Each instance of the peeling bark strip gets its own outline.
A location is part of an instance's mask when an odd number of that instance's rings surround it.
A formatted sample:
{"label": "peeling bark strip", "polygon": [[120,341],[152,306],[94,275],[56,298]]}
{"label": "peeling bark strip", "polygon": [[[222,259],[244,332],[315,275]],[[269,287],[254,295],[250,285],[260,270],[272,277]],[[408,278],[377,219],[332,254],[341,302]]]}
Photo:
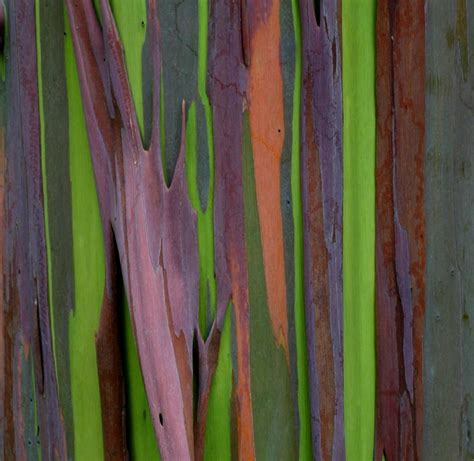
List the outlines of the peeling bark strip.
{"label": "peeling bark strip", "polygon": [[[7,281],[4,294],[5,310],[4,324],[6,381],[4,390],[5,416],[5,436],[2,456],[6,459],[24,459],[26,455],[27,439],[31,441],[32,434],[26,432],[31,417],[25,403],[25,392],[36,407],[39,434],[43,459],[67,459],[66,442],[58,396],[51,334],[50,315],[48,301],[48,277],[46,252],[40,146],[40,124],[38,106],[38,89],[35,32],[35,8],[33,2],[25,0],[9,1],[7,7],[9,22],[9,41],[7,48],[9,62],[6,78],[8,116],[6,134],[6,224],[4,273]],[[32,383],[29,374],[31,362],[34,368]]]}
{"label": "peeling bark strip", "polygon": [[388,459],[421,459],[422,439],[422,326],[425,304],[424,274],[425,260],[423,186],[424,132],[424,80],[425,76],[424,35],[424,0],[385,0],[377,3],[377,135],[376,188],[377,215],[376,219],[377,239],[376,245],[377,327],[377,396],[376,459],[381,459],[383,452]]}
{"label": "peeling bark strip", "polygon": [[342,140],[341,73],[339,27],[339,8],[337,0],[326,0],[320,4],[320,11],[314,11],[318,4],[309,0],[300,0],[302,35],[302,55],[303,59],[301,124],[301,167],[304,237],[304,251],[305,303],[310,385],[313,453],[317,459],[343,459],[345,455],[344,442],[343,398],[342,307]]}
{"label": "peeling bark strip", "polygon": [[[103,310],[107,308],[108,298],[114,298],[113,281],[113,240],[117,244],[142,370],[155,430],[163,459],[193,459],[193,445],[192,344],[196,325],[197,287],[197,244],[194,214],[187,199],[183,165],[184,149],[184,129],[179,157],[171,187],[166,186],[162,169],[159,136],[160,59],[158,45],[158,28],[155,1],[148,1],[148,25],[151,29],[151,37],[153,72],[153,123],[149,150],[143,149],[126,73],[122,48],[109,4],[105,0],[101,2],[102,31],[90,2],[67,2],[83,98],[88,133],[97,185],[106,246],[107,276]],[[112,457],[115,431],[106,431],[104,442],[108,457]],[[121,425],[122,421],[104,421],[105,425]],[[121,383],[114,393],[119,404]]]}

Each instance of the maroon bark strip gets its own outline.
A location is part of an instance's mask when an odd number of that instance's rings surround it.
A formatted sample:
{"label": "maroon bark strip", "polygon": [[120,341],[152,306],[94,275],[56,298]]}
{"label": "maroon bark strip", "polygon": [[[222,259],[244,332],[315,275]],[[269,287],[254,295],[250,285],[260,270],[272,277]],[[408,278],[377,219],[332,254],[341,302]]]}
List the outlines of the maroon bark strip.
{"label": "maroon bark strip", "polygon": [[217,285],[217,328],[220,329],[224,321],[225,307],[231,298],[235,314],[237,353],[237,365],[236,386],[234,391],[238,454],[239,459],[255,459],[250,379],[250,363],[248,279],[245,240],[244,208],[242,174],[242,113],[244,109],[244,93],[247,81],[247,72],[244,61],[244,56],[249,57],[247,29],[247,2],[243,0],[211,0],[209,22],[209,60],[208,83],[209,95],[213,110],[213,120],[215,155],[215,193],[214,216],[216,269]]}
{"label": "maroon bark strip", "polygon": [[385,0],[378,3],[377,16],[377,163],[376,167],[377,233],[376,251],[377,315],[377,392],[376,459],[380,459],[383,453],[390,459],[421,460],[422,435],[422,343],[425,296],[424,279],[425,253],[423,189],[424,129],[424,92],[425,70],[424,43],[424,2],[420,0]]}
{"label": "maroon bark strip", "polygon": [[338,1],[334,0],[321,1],[319,13],[315,11],[315,2],[307,0],[300,0],[303,56],[301,127],[301,165],[304,242],[305,309],[308,344],[309,375],[311,390],[311,409],[313,452],[316,459],[343,459],[345,455],[343,413],[342,295],[342,140],[341,73]]}
{"label": "maroon bark strip", "polygon": [[118,284],[120,283],[118,271],[118,256],[109,223],[103,223],[109,225],[109,230],[104,232],[106,236],[105,242],[106,268],[105,285],[101,310],[100,322],[96,338],[96,349],[101,405],[105,460],[119,460],[128,459],[125,418],[125,389],[123,372],[122,353],[119,331],[120,326],[119,315],[119,309]]}
{"label": "maroon bark strip", "polygon": [[[188,199],[184,170],[185,106],[183,102],[181,145],[171,186],[167,187],[162,170],[160,147],[160,57],[158,24],[155,1],[148,0],[148,22],[153,75],[153,102],[150,146],[147,151],[143,148],[126,72],[122,48],[109,4],[106,0],[101,1],[102,30],[90,2],[68,0],[67,4],[76,57],[106,243],[108,273],[103,312],[100,326],[98,355],[102,356],[100,340],[102,332],[105,344],[112,343],[113,320],[108,318],[107,311],[115,294],[112,246],[108,242],[116,242],[146,389],[154,426],[163,459],[202,459],[209,388],[216,365],[220,334],[230,293],[227,283],[219,295],[218,315],[205,342],[198,330],[198,264],[196,218]],[[222,215],[230,215],[229,222],[220,220],[217,225],[219,242],[228,234],[238,231],[235,221],[234,191],[230,183],[227,193],[231,199],[226,202],[218,201]],[[104,418],[106,446],[112,447],[123,432],[117,429],[123,424],[123,415],[118,412],[114,418]],[[198,344],[199,360],[197,373],[199,377],[196,419],[193,418],[193,342]],[[105,357],[99,361],[100,373],[105,379],[110,367],[118,375],[119,362],[107,363]],[[220,246],[217,252],[224,275],[237,267],[234,263],[229,269]],[[232,164],[226,167],[229,172],[241,156],[220,155]],[[120,382],[112,393],[118,405],[121,401]],[[101,395],[104,408],[109,406],[103,383]],[[217,161],[217,174],[224,177],[223,168]],[[245,288],[239,288],[240,297],[245,297]],[[238,232],[233,239],[241,246]],[[240,278],[236,285],[245,287]]]}
{"label": "maroon bark strip", "polygon": [[7,106],[9,110],[6,133],[6,229],[4,273],[6,281],[4,297],[5,305],[5,351],[6,373],[4,401],[5,405],[5,432],[4,457],[10,459],[15,456],[20,459],[25,453],[25,440],[22,401],[23,386],[22,365],[32,354],[37,411],[42,453],[43,459],[67,459],[66,443],[57,390],[48,301],[48,280],[43,203],[40,142],[40,125],[38,105],[36,48],[35,33],[35,8],[31,1],[17,0],[8,2],[9,31],[8,58],[6,81]]}

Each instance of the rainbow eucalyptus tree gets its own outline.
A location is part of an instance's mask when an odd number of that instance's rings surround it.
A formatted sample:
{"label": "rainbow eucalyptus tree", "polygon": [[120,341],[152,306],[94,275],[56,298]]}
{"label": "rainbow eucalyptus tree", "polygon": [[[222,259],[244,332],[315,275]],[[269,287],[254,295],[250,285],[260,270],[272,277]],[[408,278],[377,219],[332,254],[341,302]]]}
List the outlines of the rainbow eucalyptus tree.
{"label": "rainbow eucalyptus tree", "polygon": [[468,459],[474,451],[471,438],[473,370],[471,362],[472,271],[471,174],[474,6],[465,1],[410,0],[8,0],[0,7],[0,263],[2,267],[0,323],[0,447],[1,459],[132,459],[199,460],[256,459],[379,460]]}

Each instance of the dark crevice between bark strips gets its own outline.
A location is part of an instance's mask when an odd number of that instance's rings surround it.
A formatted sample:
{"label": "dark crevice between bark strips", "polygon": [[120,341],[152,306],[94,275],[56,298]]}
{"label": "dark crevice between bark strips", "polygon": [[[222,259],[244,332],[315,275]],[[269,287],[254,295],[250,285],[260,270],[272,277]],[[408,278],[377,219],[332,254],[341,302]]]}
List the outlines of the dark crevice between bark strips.
{"label": "dark crevice between bark strips", "polygon": [[[228,302],[232,299],[236,312],[239,371],[237,386],[239,454],[253,457],[253,443],[248,365],[248,296],[244,237],[241,162],[241,121],[235,123],[234,117],[223,117],[222,110],[232,113],[239,119],[243,102],[243,73],[240,30],[240,8],[223,1],[211,2],[210,43],[215,53],[210,58],[210,98],[214,108],[214,126],[216,151],[215,230],[220,244],[216,245],[217,312],[207,339],[202,337],[198,327],[198,265],[196,217],[188,199],[184,169],[184,137],[185,107],[183,103],[181,146],[172,182],[169,188],[165,183],[160,154],[160,61],[158,24],[155,1],[148,0],[148,24],[150,28],[153,69],[153,122],[149,150],[143,148],[126,73],[122,47],[108,1],[101,0],[101,26],[91,3],[68,0],[67,4],[74,45],[106,243],[107,282],[97,344],[102,406],[123,408],[123,384],[121,376],[118,341],[113,335],[116,314],[113,307],[115,269],[112,242],[116,242],[146,389],[161,454],[165,459],[202,459],[209,390],[216,366],[221,331]],[[123,415],[119,410],[113,421],[103,411],[104,443],[107,458],[112,459],[126,453]],[[199,382],[196,413],[193,418],[193,343],[197,344],[198,358],[194,363],[194,371]],[[109,374],[113,372],[117,382],[110,395],[104,391]],[[219,62],[213,60],[218,54],[221,58]],[[102,353],[108,347],[109,357]]]}
{"label": "dark crevice between bark strips", "polygon": [[322,0],[313,0],[314,13],[315,15],[317,25],[320,26],[321,10],[321,6]]}

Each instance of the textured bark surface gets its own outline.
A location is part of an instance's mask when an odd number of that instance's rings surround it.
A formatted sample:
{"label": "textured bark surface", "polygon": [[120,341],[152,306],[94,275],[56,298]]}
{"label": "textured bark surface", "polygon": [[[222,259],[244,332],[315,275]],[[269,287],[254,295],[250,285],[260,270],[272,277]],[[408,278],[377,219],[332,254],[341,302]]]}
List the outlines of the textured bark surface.
{"label": "textured bark surface", "polygon": [[422,346],[425,299],[425,238],[423,161],[424,155],[424,83],[425,79],[424,48],[424,1],[415,2],[390,0],[377,3],[377,94],[376,223],[377,387],[376,458],[380,459],[384,453],[388,459],[421,459],[422,445]]}
{"label": "textured bark surface", "polygon": [[319,5],[309,1],[300,1],[302,29],[303,67],[301,113],[301,173],[303,206],[304,244],[305,305],[311,398],[312,438],[314,456],[319,459],[344,458],[343,403],[342,296],[342,120],[340,34],[338,21],[339,7],[336,1],[323,2]]}

